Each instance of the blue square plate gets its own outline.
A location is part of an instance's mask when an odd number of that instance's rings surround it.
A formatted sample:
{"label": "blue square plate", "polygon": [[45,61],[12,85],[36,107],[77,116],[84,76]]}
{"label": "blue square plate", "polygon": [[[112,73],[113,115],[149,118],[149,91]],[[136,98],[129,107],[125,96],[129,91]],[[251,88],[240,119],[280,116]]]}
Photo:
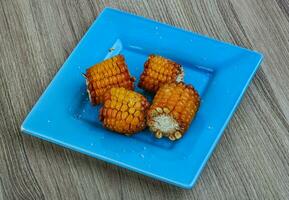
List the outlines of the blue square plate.
{"label": "blue square plate", "polygon": [[[195,182],[221,136],[223,131],[232,115],[262,59],[262,54],[218,41],[160,23],[110,8],[106,8],[93,24],[66,61],[24,121],[21,128],[23,132],[63,146],[102,160],[115,164],[140,173],[184,188],[191,188]],[[97,118],[99,107],[91,107],[86,92],[85,80],[80,74],[94,64],[119,53],[125,56],[130,71],[135,77],[139,77],[143,69],[143,65],[149,54],[158,54],[171,59],[183,65],[185,73],[185,82],[194,85],[202,98],[200,110],[191,125],[187,133],[181,140],[174,142],[164,139],[159,140],[154,138],[150,132],[146,130],[131,137],[128,137],[113,133],[103,128]]]}

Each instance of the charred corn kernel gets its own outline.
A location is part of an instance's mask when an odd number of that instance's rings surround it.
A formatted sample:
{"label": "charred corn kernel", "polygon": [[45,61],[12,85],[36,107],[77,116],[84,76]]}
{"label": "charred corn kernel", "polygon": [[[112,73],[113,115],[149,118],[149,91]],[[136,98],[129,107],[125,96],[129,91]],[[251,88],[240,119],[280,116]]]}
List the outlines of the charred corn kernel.
{"label": "charred corn kernel", "polygon": [[158,131],[156,131],[155,136],[160,139],[160,137],[161,139],[163,135],[162,132]]}
{"label": "charred corn kernel", "polygon": [[94,105],[98,104],[103,102],[103,95],[106,90],[112,87],[123,87],[132,90],[134,83],[134,78],[130,76],[124,57],[122,55],[118,55],[97,64],[86,70],[85,79],[86,77],[88,95],[91,102]]}
{"label": "charred corn kernel", "polygon": [[147,124],[152,132],[154,133],[157,138],[166,137],[173,141],[181,138],[185,132],[188,128],[198,109],[199,108],[200,100],[199,96],[195,89],[191,85],[186,85],[182,82],[178,83],[169,83],[162,86],[160,88],[157,92],[149,109],[147,113]]}
{"label": "charred corn kernel", "polygon": [[114,87],[106,91],[103,96],[104,105],[101,109],[99,117],[105,127],[109,129],[126,135],[130,135],[144,129],[146,125],[145,118],[146,120],[146,112],[149,106],[149,104],[145,97],[140,94],[122,87],[118,88]]}
{"label": "charred corn kernel", "polygon": [[145,63],[144,66],[144,70],[142,74],[141,73],[140,81],[138,85],[141,88],[150,92],[154,93],[158,90],[160,86],[167,83],[184,81],[183,80],[184,75],[182,67],[178,64],[170,60],[160,56],[156,55],[150,55],[148,59]]}

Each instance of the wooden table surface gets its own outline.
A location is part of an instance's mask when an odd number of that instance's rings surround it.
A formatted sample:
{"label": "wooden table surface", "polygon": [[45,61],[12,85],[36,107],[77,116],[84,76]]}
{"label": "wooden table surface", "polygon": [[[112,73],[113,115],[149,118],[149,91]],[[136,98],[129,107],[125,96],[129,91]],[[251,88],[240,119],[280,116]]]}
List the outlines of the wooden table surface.
{"label": "wooden table surface", "polygon": [[[215,0],[183,1],[169,0],[157,1],[127,0],[123,1],[105,0],[1,0],[0,5],[0,103],[1,107],[0,124],[0,199],[141,199],[289,199],[289,193],[289,36],[289,0]],[[89,157],[32,137],[20,133],[20,125],[25,117],[65,60],[91,24],[105,6],[115,7],[153,19],[229,42],[265,53],[265,59],[245,95],[238,109],[226,130],[220,142],[195,186],[192,190],[184,190]]]}

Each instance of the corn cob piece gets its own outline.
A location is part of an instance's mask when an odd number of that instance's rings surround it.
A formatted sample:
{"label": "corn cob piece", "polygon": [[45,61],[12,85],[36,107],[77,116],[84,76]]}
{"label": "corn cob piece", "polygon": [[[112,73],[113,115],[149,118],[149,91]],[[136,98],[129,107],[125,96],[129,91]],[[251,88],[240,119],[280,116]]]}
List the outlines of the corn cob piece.
{"label": "corn cob piece", "polygon": [[157,92],[153,100],[152,104],[147,113],[147,124],[152,132],[154,133],[157,138],[161,138],[163,136],[167,137],[172,140],[180,139],[188,128],[198,109],[199,108],[200,100],[199,96],[195,89],[190,85],[186,85],[182,82],[178,83],[171,83],[163,85]]}
{"label": "corn cob piece", "polygon": [[132,90],[134,86],[135,78],[131,77],[125,62],[124,56],[118,55],[97,64],[86,70],[85,76],[87,85],[87,90],[91,103],[94,105],[104,102],[102,96],[106,90],[112,87],[123,87]]}
{"label": "corn cob piece", "polygon": [[156,55],[150,55],[147,61],[145,62],[144,66],[144,70],[142,74],[141,73],[140,81],[138,85],[141,88],[150,92],[154,93],[158,90],[160,86],[166,83],[177,82],[183,81],[184,74],[183,72],[183,68],[178,64],[170,60],[160,56]]}
{"label": "corn cob piece", "polygon": [[146,112],[149,106],[149,103],[145,97],[140,94],[133,91],[122,88],[112,88],[104,94],[104,106],[101,108],[99,117],[105,127],[109,129],[126,135],[130,135],[139,131],[143,130],[146,126]]}

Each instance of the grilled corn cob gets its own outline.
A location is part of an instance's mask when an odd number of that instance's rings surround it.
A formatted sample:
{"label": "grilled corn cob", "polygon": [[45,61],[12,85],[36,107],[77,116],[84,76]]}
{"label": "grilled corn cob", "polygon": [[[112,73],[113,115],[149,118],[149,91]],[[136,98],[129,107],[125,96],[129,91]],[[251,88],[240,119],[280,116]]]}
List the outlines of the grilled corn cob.
{"label": "grilled corn cob", "polygon": [[122,88],[112,88],[106,92],[103,97],[104,99],[104,106],[101,108],[99,117],[105,127],[109,129],[126,135],[130,135],[136,132],[143,130],[146,126],[145,117],[146,119],[146,112],[149,106],[149,103],[145,97],[140,94],[133,91]]}
{"label": "grilled corn cob", "polygon": [[134,83],[134,78],[130,76],[124,57],[122,55],[118,55],[97,64],[86,70],[86,74],[85,74],[87,86],[87,90],[91,103],[94,105],[104,102],[102,96],[106,90],[112,87],[123,87],[132,90]]}
{"label": "grilled corn cob", "polygon": [[161,138],[163,136],[167,137],[172,140],[180,139],[188,128],[197,111],[199,107],[200,101],[199,95],[193,87],[189,85],[186,85],[182,82],[178,83],[171,83],[163,85],[157,92],[153,100],[152,104],[147,113],[147,124],[152,132],[154,133],[157,138]]}
{"label": "grilled corn cob", "polygon": [[154,93],[158,90],[160,86],[166,83],[177,82],[183,81],[183,75],[184,77],[183,69],[180,65],[170,60],[160,56],[156,55],[150,55],[148,59],[145,63],[144,66],[144,70],[142,74],[141,73],[140,81],[138,85],[141,88],[150,92]]}

